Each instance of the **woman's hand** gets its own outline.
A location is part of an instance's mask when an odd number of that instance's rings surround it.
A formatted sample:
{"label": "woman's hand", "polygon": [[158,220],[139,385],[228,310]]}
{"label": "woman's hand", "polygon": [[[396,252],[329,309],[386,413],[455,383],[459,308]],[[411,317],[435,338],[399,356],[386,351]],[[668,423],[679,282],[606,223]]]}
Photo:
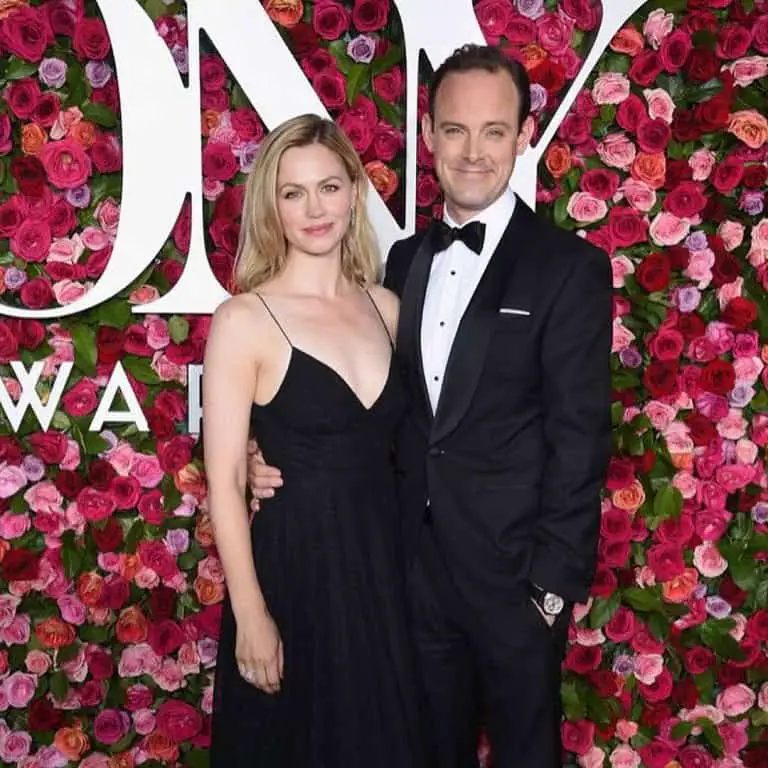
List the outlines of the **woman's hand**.
{"label": "woman's hand", "polygon": [[237,623],[237,631],[235,655],[240,673],[246,681],[266,693],[273,694],[279,691],[283,674],[283,645],[276,624],[266,610],[263,614]]}

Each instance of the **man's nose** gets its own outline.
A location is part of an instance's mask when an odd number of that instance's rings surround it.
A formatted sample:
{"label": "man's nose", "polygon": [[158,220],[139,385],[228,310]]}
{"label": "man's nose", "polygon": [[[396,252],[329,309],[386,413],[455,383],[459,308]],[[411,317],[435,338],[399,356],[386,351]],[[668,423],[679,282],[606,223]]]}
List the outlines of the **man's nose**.
{"label": "man's nose", "polygon": [[476,162],[481,155],[480,148],[481,144],[479,136],[468,133],[465,141],[464,150],[465,158],[470,162]]}

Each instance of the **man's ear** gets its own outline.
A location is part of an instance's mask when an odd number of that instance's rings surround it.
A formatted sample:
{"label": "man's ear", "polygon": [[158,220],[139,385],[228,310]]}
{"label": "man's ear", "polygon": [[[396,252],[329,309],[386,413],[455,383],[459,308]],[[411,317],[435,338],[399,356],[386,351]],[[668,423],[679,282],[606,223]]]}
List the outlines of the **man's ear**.
{"label": "man's ear", "polygon": [[528,147],[530,143],[534,130],[535,125],[532,117],[528,116],[524,122],[517,137],[517,142],[516,151],[517,155],[522,155]]}
{"label": "man's ear", "polygon": [[434,128],[432,119],[428,112],[422,116],[421,122],[422,132],[422,137],[426,146],[430,153],[433,152],[434,140]]}

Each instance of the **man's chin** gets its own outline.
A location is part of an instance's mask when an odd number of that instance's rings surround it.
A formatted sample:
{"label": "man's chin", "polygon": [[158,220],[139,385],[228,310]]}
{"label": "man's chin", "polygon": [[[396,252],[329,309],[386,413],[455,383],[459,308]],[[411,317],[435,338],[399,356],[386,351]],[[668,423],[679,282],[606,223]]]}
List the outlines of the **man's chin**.
{"label": "man's chin", "polygon": [[489,206],[498,196],[490,192],[482,195],[478,194],[460,196],[453,199],[454,206],[466,211],[478,212],[483,210]]}

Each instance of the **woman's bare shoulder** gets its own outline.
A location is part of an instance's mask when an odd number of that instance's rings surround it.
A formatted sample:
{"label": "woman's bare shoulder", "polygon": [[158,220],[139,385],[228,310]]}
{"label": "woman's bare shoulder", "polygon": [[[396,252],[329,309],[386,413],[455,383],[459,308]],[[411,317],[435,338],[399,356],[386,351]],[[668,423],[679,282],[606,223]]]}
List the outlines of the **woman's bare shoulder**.
{"label": "woman's bare shoulder", "polygon": [[392,337],[396,335],[400,303],[396,294],[388,289],[380,285],[372,285],[369,290],[371,297],[375,302],[385,321]]}
{"label": "woman's bare shoulder", "polygon": [[270,322],[270,317],[262,300],[254,292],[245,292],[231,297],[218,306],[213,316],[210,335],[225,337],[236,343],[247,346],[250,339],[255,341],[263,337],[264,332],[269,330]]}

